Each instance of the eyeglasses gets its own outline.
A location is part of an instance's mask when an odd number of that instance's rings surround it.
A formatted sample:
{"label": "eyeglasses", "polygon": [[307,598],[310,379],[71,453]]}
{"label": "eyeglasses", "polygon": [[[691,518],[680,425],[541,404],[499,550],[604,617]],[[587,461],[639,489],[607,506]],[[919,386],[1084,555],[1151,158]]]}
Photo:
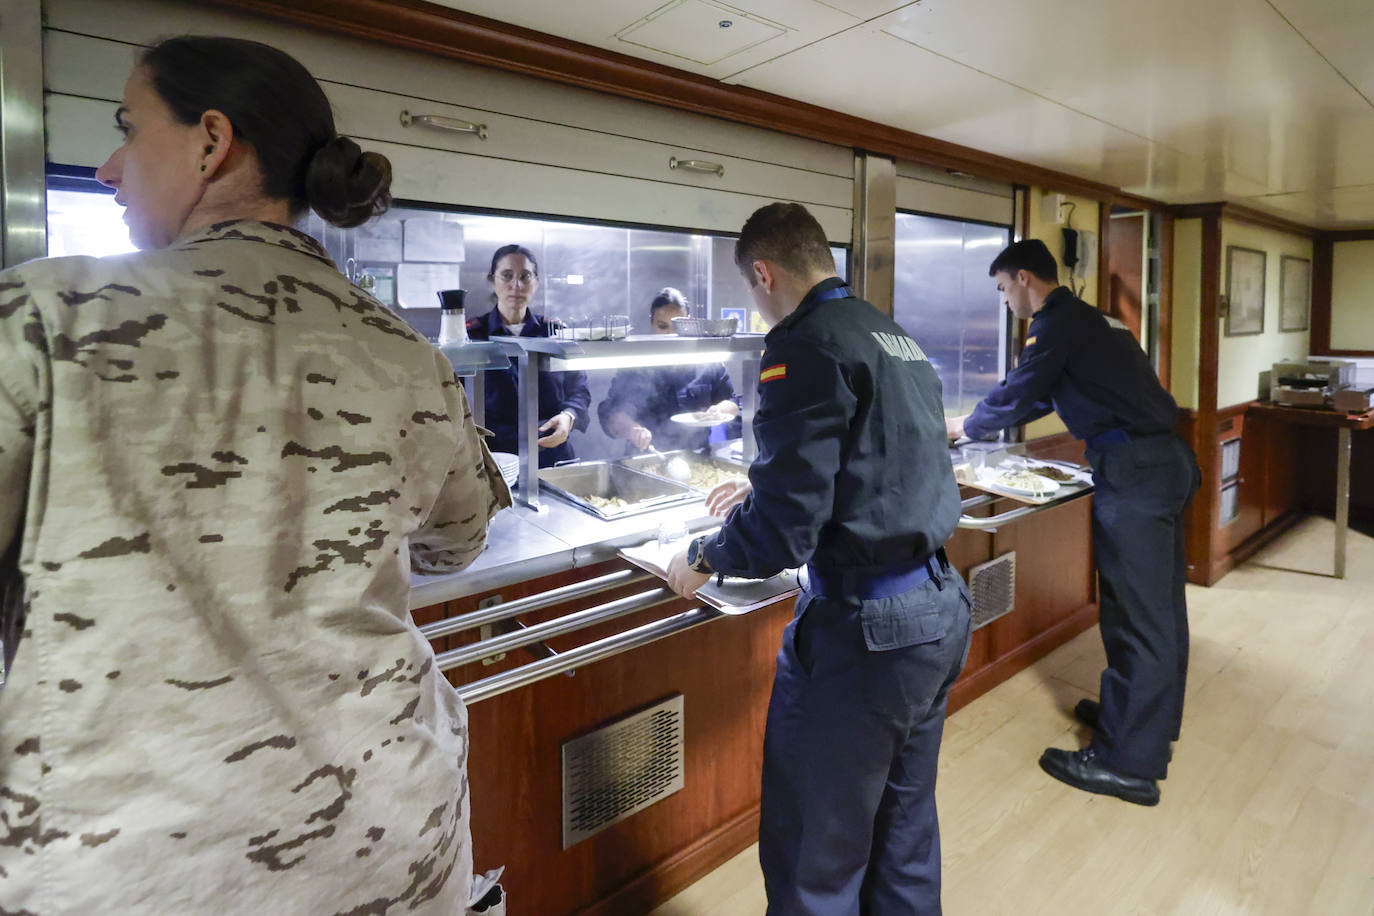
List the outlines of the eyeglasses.
{"label": "eyeglasses", "polygon": [[524,270],[517,272],[510,270],[505,270],[496,274],[497,279],[506,284],[510,284],[517,281],[526,285],[530,284],[536,277],[535,273],[528,270]]}

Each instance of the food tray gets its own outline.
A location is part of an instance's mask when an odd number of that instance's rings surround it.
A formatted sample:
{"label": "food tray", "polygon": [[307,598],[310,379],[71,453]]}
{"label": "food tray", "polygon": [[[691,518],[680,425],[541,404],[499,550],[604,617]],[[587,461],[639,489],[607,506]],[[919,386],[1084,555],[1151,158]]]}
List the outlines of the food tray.
{"label": "food tray", "polygon": [[619,459],[619,463],[637,471],[677,483],[666,471],[666,463],[676,457],[682,458],[689,466],[693,479],[684,484],[700,493],[706,494],[717,485],[700,478],[703,471],[715,471],[735,479],[747,479],[749,466],[741,462],[704,456],[690,449],[681,449],[657,454],[644,454]]}
{"label": "food tray", "polygon": [[[578,462],[539,470],[540,482],[543,488],[602,519],[618,519],[701,498],[699,492],[679,483],[607,461]],[[589,499],[593,497],[603,499],[622,499],[628,504],[622,508],[613,506],[598,506]]]}
{"label": "food tray", "polygon": [[[1091,476],[1087,470],[1075,465],[1058,462],[1043,461],[1018,456],[1007,459],[992,468],[986,468],[975,477],[970,475],[971,468],[966,463],[954,465],[955,475],[959,484],[1033,505],[1042,505],[1054,502],[1092,488]],[[1045,492],[1033,494],[1023,489],[999,485],[999,472],[1024,472],[1036,467],[1054,468],[1073,478],[1067,481],[1048,480]]]}
{"label": "food tray", "polygon": [[[752,580],[726,576],[721,584],[714,575],[696,592],[696,599],[729,615],[742,615],[798,594],[801,588],[797,570],[786,570],[768,579]],[[673,557],[687,546],[687,539],[662,544],[655,540],[638,546],[623,548],[618,552],[620,557],[666,581],[668,567]]]}

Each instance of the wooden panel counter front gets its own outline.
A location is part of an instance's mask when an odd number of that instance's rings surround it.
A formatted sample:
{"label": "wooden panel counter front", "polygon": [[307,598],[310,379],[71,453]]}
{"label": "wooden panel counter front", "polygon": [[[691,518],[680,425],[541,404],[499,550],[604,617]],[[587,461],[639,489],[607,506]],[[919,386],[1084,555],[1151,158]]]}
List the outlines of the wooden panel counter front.
{"label": "wooden panel counter front", "polygon": [[[742,617],[721,619],[576,671],[574,676],[556,676],[474,704],[468,709],[472,751],[468,760],[476,867],[480,871],[503,865],[512,916],[642,914],[756,841],[764,724],[781,632],[793,614],[790,598]],[[1096,621],[1095,581],[1089,546],[1089,499],[1082,499],[1014,523],[992,534],[960,529],[947,545],[951,560],[965,575],[972,565],[1017,550],[1016,610],[975,632],[966,668],[951,697],[951,712],[1092,625]],[[566,741],[677,693],[684,695],[685,789],[566,850],[561,849],[561,745]],[[482,599],[496,593],[509,600],[626,567],[614,561],[415,611],[416,622],[426,623],[475,609]],[[676,600],[613,623],[549,642],[556,652],[695,606]],[[656,582],[643,582],[527,615],[521,619],[529,625],[652,588]],[[451,682],[462,685],[529,661],[532,657],[520,650],[491,665],[471,664],[448,672]],[[437,652],[474,641],[476,632],[434,641]]]}

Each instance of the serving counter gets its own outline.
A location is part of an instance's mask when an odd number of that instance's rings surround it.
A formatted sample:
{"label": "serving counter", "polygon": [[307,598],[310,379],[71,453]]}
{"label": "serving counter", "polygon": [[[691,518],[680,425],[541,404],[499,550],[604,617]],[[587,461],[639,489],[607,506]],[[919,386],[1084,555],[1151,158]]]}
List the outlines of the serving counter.
{"label": "serving counter", "polygon": [[[615,557],[619,550],[681,525],[690,534],[716,525],[701,500],[615,520],[601,520],[556,497],[499,512],[489,531],[489,547],[471,567],[455,575],[414,577],[411,599],[414,617],[435,647],[440,666],[468,703],[472,741],[469,765],[477,869],[506,865],[511,914],[643,913],[756,840],[764,722],[781,632],[792,615],[793,600],[782,600],[737,617],[674,596],[661,581]],[[965,517],[946,549],[961,574],[1015,553],[1014,601],[1008,611],[975,631],[966,668],[951,695],[951,712],[1093,624],[1096,618],[1095,577],[1090,551],[1089,497],[1078,491],[1066,500],[1038,507],[996,494],[965,490]],[[671,706],[679,755],[676,791],[567,846],[572,749],[582,740],[633,728],[636,712],[663,717]],[[1081,447],[1068,440],[1033,442],[1029,452],[1041,458],[1082,461]],[[605,800],[619,798],[645,782],[642,773],[623,761],[610,769],[629,781],[607,789]]]}

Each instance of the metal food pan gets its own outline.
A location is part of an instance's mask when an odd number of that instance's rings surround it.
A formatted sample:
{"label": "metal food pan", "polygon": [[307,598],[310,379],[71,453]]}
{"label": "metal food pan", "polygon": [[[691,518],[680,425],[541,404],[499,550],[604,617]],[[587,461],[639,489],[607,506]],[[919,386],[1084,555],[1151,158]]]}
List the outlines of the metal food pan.
{"label": "metal food pan", "polygon": [[[672,458],[679,457],[684,460],[692,471],[705,467],[747,478],[749,465],[741,462],[707,456],[690,449],[681,449],[657,454],[648,453],[619,459],[618,463],[643,473],[674,482],[667,474],[666,465]],[[695,487],[688,483],[680,485],[688,486],[700,493],[709,492],[710,488]]]}
{"label": "metal food pan", "polygon": [[[539,470],[540,482],[544,488],[602,519],[616,519],[656,510],[667,506],[699,499],[699,492],[677,482],[653,476],[622,465],[606,461],[578,462]],[[628,505],[623,508],[594,505],[588,497],[624,500]]]}

